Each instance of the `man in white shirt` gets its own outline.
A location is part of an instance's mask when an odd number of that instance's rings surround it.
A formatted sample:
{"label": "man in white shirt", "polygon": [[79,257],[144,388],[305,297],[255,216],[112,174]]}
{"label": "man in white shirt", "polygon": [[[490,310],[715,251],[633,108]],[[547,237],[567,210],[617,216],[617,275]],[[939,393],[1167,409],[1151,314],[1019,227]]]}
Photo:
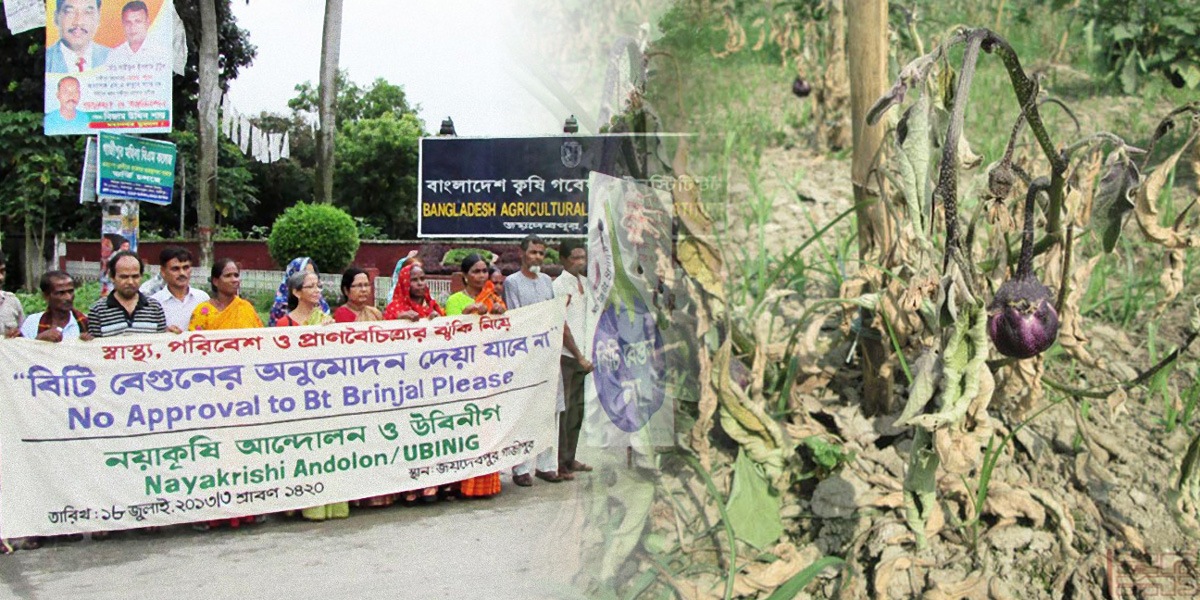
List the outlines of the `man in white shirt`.
{"label": "man in white shirt", "polygon": [[587,262],[586,250],[581,240],[567,239],[560,246],[560,258],[565,269],[553,282],[554,297],[567,297],[566,324],[561,362],[565,411],[559,423],[559,475],[581,472],[592,471],[592,467],[576,460],[576,451],[584,414],[584,377],[594,369],[588,357],[590,349],[584,327],[584,317],[588,301],[585,292],[585,282]]}
{"label": "man in white shirt", "polygon": [[79,73],[99,67],[105,63],[110,49],[93,41],[100,25],[100,0],[57,0],[56,8],[53,19],[60,35],[60,40],[46,48],[46,73]]}
{"label": "man in white shirt", "polygon": [[187,330],[193,312],[200,304],[209,300],[209,295],[203,291],[190,287],[190,279],[192,267],[192,256],[187,249],[177,246],[169,246],[160,251],[160,274],[167,285],[149,298],[158,302],[162,307],[168,327],[168,331],[179,333]]}
{"label": "man in white shirt", "polygon": [[[553,282],[547,274],[541,272],[541,264],[545,258],[546,243],[540,237],[531,234],[521,241],[521,269],[506,278],[504,286],[505,304],[510,310],[554,299]],[[557,461],[551,448],[537,454],[534,474],[530,476],[531,461],[513,467],[513,481],[516,485],[524,487],[531,486],[533,476],[553,484],[574,478],[569,473],[562,477],[557,468]],[[556,406],[556,415],[563,410],[561,406]]]}
{"label": "man in white shirt", "polygon": [[141,0],[134,0],[124,5],[121,16],[122,25],[125,33],[126,41],[112,50],[106,62],[111,66],[119,64],[135,64],[165,59],[165,54],[148,39],[148,34],[151,22],[147,5]]}
{"label": "man in white shirt", "polygon": [[74,307],[75,289],[73,278],[64,271],[49,271],[40,278],[39,287],[46,302],[47,310],[29,315],[20,326],[21,337],[57,343],[67,339],[82,339],[86,341],[92,338],[87,331],[87,320],[85,315]]}

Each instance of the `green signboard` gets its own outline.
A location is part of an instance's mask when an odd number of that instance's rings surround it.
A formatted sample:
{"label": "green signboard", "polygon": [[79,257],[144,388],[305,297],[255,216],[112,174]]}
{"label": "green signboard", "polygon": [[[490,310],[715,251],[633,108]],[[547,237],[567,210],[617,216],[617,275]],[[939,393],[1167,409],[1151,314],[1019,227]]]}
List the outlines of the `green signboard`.
{"label": "green signboard", "polygon": [[174,143],[129,136],[100,132],[98,160],[99,194],[103,196],[137,200],[164,205],[171,204],[174,181],[176,148]]}

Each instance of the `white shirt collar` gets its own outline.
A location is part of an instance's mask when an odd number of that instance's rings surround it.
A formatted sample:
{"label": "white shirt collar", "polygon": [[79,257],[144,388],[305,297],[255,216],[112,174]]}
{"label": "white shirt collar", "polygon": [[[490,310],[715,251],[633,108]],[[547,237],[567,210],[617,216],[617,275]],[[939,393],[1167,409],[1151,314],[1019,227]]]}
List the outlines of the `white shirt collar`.
{"label": "white shirt collar", "polygon": [[68,71],[72,73],[78,72],[78,61],[81,57],[84,61],[83,71],[92,69],[92,57],[94,49],[94,41],[83,54],[79,54],[70,49],[65,43],[60,43],[60,47],[64,59],[68,67]]}

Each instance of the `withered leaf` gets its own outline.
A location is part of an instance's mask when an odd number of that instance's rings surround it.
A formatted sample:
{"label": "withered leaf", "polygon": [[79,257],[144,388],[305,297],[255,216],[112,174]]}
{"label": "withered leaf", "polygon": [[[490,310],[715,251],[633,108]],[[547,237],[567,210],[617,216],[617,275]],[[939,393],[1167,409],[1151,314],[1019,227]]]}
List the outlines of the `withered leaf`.
{"label": "withered leaf", "polygon": [[1195,243],[1195,239],[1182,234],[1179,230],[1161,226],[1159,222],[1159,215],[1156,205],[1169,176],[1182,154],[1196,138],[1197,134],[1193,133],[1186,144],[1160,164],[1150,173],[1145,182],[1137,191],[1134,209],[1137,222],[1145,235],[1152,241],[1168,248],[1182,248],[1189,247]]}
{"label": "withered leaf", "polygon": [[1117,150],[1109,154],[1105,162],[1105,172],[1100,181],[1098,190],[1093,201],[1094,209],[1093,217],[1096,223],[1095,230],[1100,232],[1105,252],[1112,252],[1119,238],[1126,214],[1135,207],[1132,194],[1140,179],[1140,174],[1136,166],[1123,150]]}

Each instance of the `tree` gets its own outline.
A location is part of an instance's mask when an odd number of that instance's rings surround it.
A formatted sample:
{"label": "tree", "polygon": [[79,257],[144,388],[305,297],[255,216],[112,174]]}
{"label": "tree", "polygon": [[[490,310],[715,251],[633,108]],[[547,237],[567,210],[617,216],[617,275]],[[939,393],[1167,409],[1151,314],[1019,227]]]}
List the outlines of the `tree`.
{"label": "tree", "polygon": [[340,132],[337,154],[335,205],[342,207],[352,214],[381,229],[391,237],[410,238],[416,235],[417,174],[419,166],[418,139],[425,134],[423,124],[412,112],[398,116],[388,113],[381,117],[362,119],[346,123]]}
{"label": "tree", "polygon": [[336,130],[335,115],[337,95],[336,81],[340,48],[342,0],[326,0],[321,55],[319,101],[319,119],[320,127],[317,146],[317,200],[329,205],[333,200],[334,147]]}
{"label": "tree", "polygon": [[201,40],[199,54],[199,92],[198,105],[200,118],[198,124],[200,147],[198,215],[198,229],[201,251],[200,264],[213,265],[213,234],[215,227],[215,206],[217,187],[217,168],[219,136],[217,107],[219,102],[218,76],[217,26],[215,0],[200,0],[201,18]]}
{"label": "tree", "polygon": [[0,214],[6,215],[5,224],[10,223],[8,215],[15,215],[24,239],[24,286],[27,291],[32,291],[35,278],[29,275],[45,271],[45,247],[49,226],[56,222],[55,216],[79,204],[70,201],[77,192],[78,177],[68,172],[68,158],[79,140],[67,137],[41,135],[43,115],[40,111],[0,111],[0,189],[5,190],[0,196]]}
{"label": "tree", "polygon": [[[403,87],[391,84],[382,78],[376,78],[369,87],[364,88],[349,80],[349,72],[340,69],[336,76],[337,98],[335,122],[338,128],[342,127],[345,123],[362,119],[378,118],[388,114],[399,116],[418,113],[419,106],[410,105]],[[318,91],[310,81],[296,86],[297,96],[288,103],[294,114],[303,113],[317,114],[319,105]]]}
{"label": "tree", "polygon": [[[335,158],[333,202],[391,237],[413,237],[416,230],[416,200],[419,138],[427,134],[424,123],[417,115],[417,106],[409,103],[403,87],[378,78],[366,87],[351,82],[348,72],[342,71],[337,75],[338,99],[335,121],[339,130]],[[295,191],[296,179],[316,172],[315,138],[308,122],[319,106],[317,89],[310,81],[296,86],[297,96],[288,102],[293,111],[290,119],[276,115],[262,115],[257,124],[267,131],[287,131],[291,140],[291,160],[253,167],[262,193],[256,213],[269,222],[283,208],[312,197],[309,192]],[[266,184],[267,180],[284,183],[292,191],[287,193]]]}

